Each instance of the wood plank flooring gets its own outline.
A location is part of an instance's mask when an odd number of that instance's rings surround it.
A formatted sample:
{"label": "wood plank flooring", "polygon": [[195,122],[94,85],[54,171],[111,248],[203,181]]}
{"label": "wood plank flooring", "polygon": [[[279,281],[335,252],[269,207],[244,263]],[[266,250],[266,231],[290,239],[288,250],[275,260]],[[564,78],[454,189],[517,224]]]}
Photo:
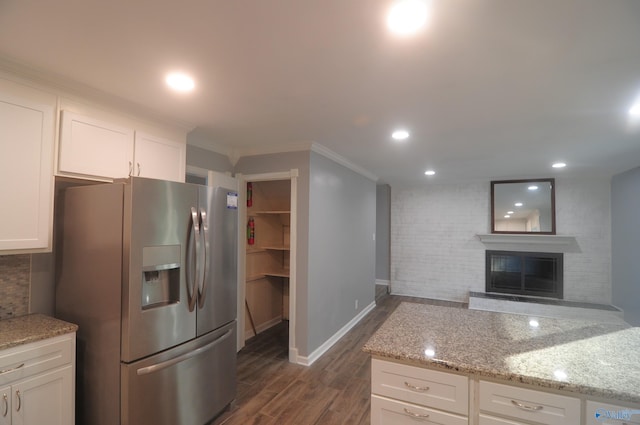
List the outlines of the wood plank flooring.
{"label": "wood plank flooring", "polygon": [[389,295],[384,291],[376,291],[377,306],[328,351],[309,367],[289,363],[287,359],[288,330],[286,321],[252,338],[238,354],[238,391],[235,403],[209,425],[368,425],[370,421],[370,356],[360,350],[366,341],[402,301],[462,307],[467,305],[455,303]]}

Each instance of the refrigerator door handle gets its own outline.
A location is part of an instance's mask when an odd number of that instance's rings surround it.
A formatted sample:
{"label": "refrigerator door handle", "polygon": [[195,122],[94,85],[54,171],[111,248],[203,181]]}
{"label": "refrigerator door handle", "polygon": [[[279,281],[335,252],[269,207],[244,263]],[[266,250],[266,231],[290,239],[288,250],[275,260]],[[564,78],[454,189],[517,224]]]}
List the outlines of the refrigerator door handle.
{"label": "refrigerator door handle", "polygon": [[209,253],[210,249],[209,242],[209,231],[207,221],[207,214],[206,209],[200,208],[201,226],[201,234],[204,240],[202,245],[203,247],[203,264],[202,277],[199,281],[198,292],[198,304],[199,308],[204,307],[206,287],[206,280],[209,275],[210,262]]}
{"label": "refrigerator door handle", "polygon": [[[190,239],[189,243],[190,247],[188,251],[187,265],[185,269],[186,273],[188,298],[188,305],[189,311],[194,311],[197,299],[196,288],[199,271],[198,262],[200,250],[200,228],[197,210],[193,207],[191,207],[191,226]],[[195,263],[194,260],[194,254],[195,256]],[[195,248],[195,251],[191,248]]]}
{"label": "refrigerator door handle", "polygon": [[153,373],[167,368],[196,356],[212,348],[227,338],[232,333],[232,329],[228,329],[225,333],[206,345],[173,358],[153,365],[141,368],[136,371],[136,375],[144,375]]}

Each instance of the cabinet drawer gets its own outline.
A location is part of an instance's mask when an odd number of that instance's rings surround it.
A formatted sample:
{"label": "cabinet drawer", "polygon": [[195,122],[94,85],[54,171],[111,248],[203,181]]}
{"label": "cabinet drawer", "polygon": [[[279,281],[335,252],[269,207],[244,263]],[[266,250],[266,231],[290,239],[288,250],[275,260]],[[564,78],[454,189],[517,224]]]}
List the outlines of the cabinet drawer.
{"label": "cabinet drawer", "polygon": [[488,382],[480,380],[480,410],[521,419],[547,425],[580,425],[580,399],[517,387]]}
{"label": "cabinet drawer", "polygon": [[62,336],[54,338],[27,344],[2,351],[0,351],[0,385],[4,385],[66,364],[71,364],[73,356],[73,342],[70,336]]}
{"label": "cabinet drawer", "polygon": [[586,406],[586,425],[621,425],[625,424],[632,425],[640,425],[640,406],[636,406],[633,408],[591,401],[587,401]]}
{"label": "cabinet drawer", "polygon": [[463,376],[385,361],[372,359],[372,393],[418,404],[423,406],[436,408],[464,415],[468,415],[468,378]]}
{"label": "cabinet drawer", "polygon": [[413,425],[423,423],[442,425],[468,425],[468,418],[423,407],[412,404],[386,398],[375,395],[372,395],[371,402],[371,425]]}
{"label": "cabinet drawer", "polygon": [[483,414],[479,414],[479,425],[526,425],[524,423],[506,419],[490,416]]}

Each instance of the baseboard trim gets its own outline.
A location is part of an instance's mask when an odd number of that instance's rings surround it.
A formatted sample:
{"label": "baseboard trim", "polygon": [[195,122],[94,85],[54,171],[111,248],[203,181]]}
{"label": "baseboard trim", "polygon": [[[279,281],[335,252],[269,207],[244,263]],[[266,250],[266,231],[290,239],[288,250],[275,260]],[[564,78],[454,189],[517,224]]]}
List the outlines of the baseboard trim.
{"label": "baseboard trim", "polygon": [[[282,316],[279,316],[274,318],[267,322],[260,324],[256,326],[256,330],[257,334],[258,334],[282,322],[283,318]],[[250,330],[245,330],[245,341],[255,336],[252,329],[248,329]]]}
{"label": "baseboard trim", "polygon": [[375,284],[377,285],[381,285],[390,286],[390,282],[391,281],[387,280],[376,279]]}
{"label": "baseboard trim", "polygon": [[296,363],[305,366],[310,366],[335,344],[342,337],[365,317],[370,312],[375,308],[376,304],[373,302],[366,307],[356,316],[319,347],[308,356],[297,356]]}

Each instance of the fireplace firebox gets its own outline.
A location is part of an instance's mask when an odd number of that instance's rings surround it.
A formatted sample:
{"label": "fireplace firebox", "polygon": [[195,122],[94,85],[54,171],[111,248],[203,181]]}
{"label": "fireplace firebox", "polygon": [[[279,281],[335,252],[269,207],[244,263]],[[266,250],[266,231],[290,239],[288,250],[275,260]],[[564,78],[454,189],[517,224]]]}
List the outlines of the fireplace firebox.
{"label": "fireplace firebox", "polygon": [[524,252],[512,251],[488,251],[486,253],[486,292],[536,296],[563,299],[563,253],[555,253]]}

